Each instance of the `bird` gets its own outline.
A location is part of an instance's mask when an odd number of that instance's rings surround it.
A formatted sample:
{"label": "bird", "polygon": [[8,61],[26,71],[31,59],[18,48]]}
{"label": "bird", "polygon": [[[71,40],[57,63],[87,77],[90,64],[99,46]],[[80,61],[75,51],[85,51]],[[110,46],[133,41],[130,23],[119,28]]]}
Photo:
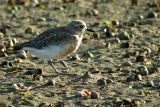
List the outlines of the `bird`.
{"label": "bird", "polygon": [[47,30],[43,32],[35,38],[23,43],[17,44],[14,47],[14,51],[25,50],[23,51],[28,51],[32,54],[41,59],[43,59],[51,62],[51,66],[52,66],[56,73],[60,72],[57,70],[52,62],[55,59],[62,59],[67,56],[68,56],[73,53],[78,49],[82,41],[85,31],[88,31],[93,32],[95,31],[87,27],[86,23],[82,20],[74,20],[63,26],[58,27],[54,27]]}

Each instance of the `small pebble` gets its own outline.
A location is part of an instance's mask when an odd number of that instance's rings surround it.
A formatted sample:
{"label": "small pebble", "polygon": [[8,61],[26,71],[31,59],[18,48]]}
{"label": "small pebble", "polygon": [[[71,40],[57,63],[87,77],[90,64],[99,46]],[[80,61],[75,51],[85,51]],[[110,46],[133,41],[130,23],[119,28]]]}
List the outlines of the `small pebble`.
{"label": "small pebble", "polygon": [[76,54],[75,57],[76,60],[80,60],[80,58],[78,54]]}
{"label": "small pebble", "polygon": [[150,67],[148,71],[149,71],[149,75],[150,74],[154,73],[159,72],[158,67]]}
{"label": "small pebble", "polygon": [[3,33],[1,31],[0,33],[0,39],[1,41],[4,37]]}
{"label": "small pebble", "polygon": [[27,57],[26,52],[24,51],[19,52],[21,53],[16,54],[16,56],[22,59],[26,59]]}
{"label": "small pebble", "polygon": [[117,26],[121,25],[119,24],[121,23],[117,20],[113,20],[112,23],[112,25]]}
{"label": "small pebble", "polygon": [[107,31],[106,30],[105,35],[106,37],[110,38],[115,36],[115,33]]}
{"label": "small pebble", "polygon": [[36,31],[36,27],[35,26],[32,26],[28,27],[25,31],[25,33],[30,33],[31,34],[35,32]]}
{"label": "small pebble", "polygon": [[105,79],[103,77],[101,80],[100,78],[97,82],[97,85],[100,86],[105,86],[107,83]]}
{"label": "small pebble", "polygon": [[85,38],[82,39],[82,43],[86,44],[87,42],[88,44],[88,38],[83,37]]}
{"label": "small pebble", "polygon": [[148,13],[147,18],[153,18],[158,17],[158,14],[155,12],[152,11]]}
{"label": "small pebble", "polygon": [[85,54],[83,56],[87,58],[91,58],[95,56],[90,52],[88,51],[83,53]]}
{"label": "small pebble", "polygon": [[139,62],[145,62],[146,60],[146,58],[144,56],[140,55],[139,54],[136,58],[136,61]]}
{"label": "small pebble", "polygon": [[0,103],[0,107],[8,107],[6,103],[1,101]]}
{"label": "small pebble", "polygon": [[6,51],[7,54],[13,54],[14,52],[12,48],[7,48]]}
{"label": "small pebble", "polygon": [[129,32],[124,31],[122,32],[118,35],[118,36],[120,40],[129,40],[130,38],[129,34],[127,33]]}
{"label": "small pebble", "polygon": [[64,67],[68,67],[67,62],[65,61],[61,61],[61,63]]}
{"label": "small pebble", "polygon": [[148,52],[146,53],[151,53],[152,52],[150,48],[146,47],[143,47],[144,50]]}
{"label": "small pebble", "polygon": [[144,65],[142,65],[138,67],[139,73],[142,75],[148,75],[149,73],[148,68]]}
{"label": "small pebble", "polygon": [[154,87],[155,85],[153,81],[151,79],[149,82],[149,86]]}
{"label": "small pebble", "polygon": [[130,43],[128,42],[124,42],[126,43],[121,43],[120,47],[121,45],[121,48],[129,48],[130,47]]}
{"label": "small pebble", "polygon": [[26,5],[24,6],[29,5],[30,1],[31,0],[8,0],[8,4],[13,5],[17,4],[20,5]]}
{"label": "small pebble", "polygon": [[47,85],[50,85],[55,86],[57,82],[55,80],[51,79],[47,81]]}
{"label": "small pebble", "polygon": [[109,41],[108,44],[107,42],[105,47],[108,47],[106,48],[111,49],[111,45]]}
{"label": "small pebble", "polygon": [[100,98],[100,94],[98,92],[92,91],[91,90],[91,96],[90,94],[91,98],[92,99],[99,99]]}
{"label": "small pebble", "polygon": [[39,68],[36,69],[36,74],[40,75],[43,74],[43,69]]}
{"label": "small pebble", "polygon": [[8,55],[2,50],[0,50],[0,57],[7,57]]}
{"label": "small pebble", "polygon": [[6,49],[4,48],[6,47],[2,44],[0,44],[0,50]]}
{"label": "small pebble", "polygon": [[121,43],[121,40],[118,38],[116,38],[111,42],[116,43]]}
{"label": "small pebble", "polygon": [[99,11],[95,9],[93,10],[92,11],[92,12],[94,16],[98,16],[99,15]]}
{"label": "small pebble", "polygon": [[127,61],[122,64],[125,66],[133,66],[133,63],[129,62],[131,61]]}
{"label": "small pebble", "polygon": [[100,34],[96,32],[93,33],[93,38],[99,40],[100,40]]}
{"label": "small pebble", "polygon": [[20,58],[15,58],[14,61],[16,63],[20,63],[24,61]]}
{"label": "small pebble", "polygon": [[53,107],[66,107],[65,104],[65,102],[64,101],[60,101]]}
{"label": "small pebble", "polygon": [[41,17],[37,18],[37,21],[42,21],[40,22],[44,21],[42,22],[46,21],[46,18],[45,17]]}
{"label": "small pebble", "polygon": [[138,18],[140,19],[144,19],[144,16],[143,15],[139,15]]}
{"label": "small pebble", "polygon": [[133,6],[137,6],[139,2],[139,0],[131,0],[132,7]]}
{"label": "small pebble", "polygon": [[94,76],[89,72],[87,71],[83,76],[82,78],[84,79],[91,78]]}
{"label": "small pebble", "polygon": [[112,83],[114,81],[111,79],[106,79],[107,84],[108,83]]}
{"label": "small pebble", "polygon": [[33,81],[37,80],[38,81],[42,81],[43,79],[43,77],[39,75],[35,74],[34,74],[32,78]]}
{"label": "small pebble", "polygon": [[40,107],[49,107],[47,103],[43,102],[44,103],[41,103],[37,106]]}
{"label": "small pebble", "polygon": [[142,81],[142,77],[139,73],[137,76],[137,80]]}
{"label": "small pebble", "polygon": [[14,83],[13,86],[17,92],[18,91],[25,92],[30,90],[31,88],[32,87],[27,87],[25,86],[21,83]]}

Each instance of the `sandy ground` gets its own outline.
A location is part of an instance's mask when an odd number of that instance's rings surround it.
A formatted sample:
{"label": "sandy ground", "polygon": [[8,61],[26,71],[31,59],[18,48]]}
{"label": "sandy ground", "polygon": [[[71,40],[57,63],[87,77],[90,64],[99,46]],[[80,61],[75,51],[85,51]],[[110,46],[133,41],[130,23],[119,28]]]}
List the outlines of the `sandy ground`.
{"label": "sandy ground", "polygon": [[[90,28],[94,29],[97,33],[90,33],[86,32],[81,46],[76,53],[64,59],[68,66],[69,67],[65,67],[57,61],[55,61],[55,66],[63,73],[60,75],[56,75],[50,66],[44,61],[37,59],[27,52],[27,58],[23,58],[24,54],[19,53],[9,54],[10,51],[12,53],[12,46],[8,46],[6,49],[1,48],[7,56],[4,56],[2,50],[0,53],[0,107],[50,107],[54,106],[59,107],[114,107],[160,107],[160,46],[160,2],[157,0],[139,0],[139,4],[133,6],[129,0],[97,0],[95,3],[94,0],[50,0],[50,3],[45,2],[41,2],[37,4],[31,3],[30,5],[24,6],[23,4],[19,5],[9,5],[6,3],[0,3],[0,25],[1,23],[0,34],[1,46],[3,46],[4,42],[13,41],[16,39],[17,43],[21,43],[35,37],[47,29],[56,26],[64,25],[72,20],[79,19],[84,20]],[[85,93],[80,94],[86,89],[90,94],[90,91],[93,95],[84,96]],[[18,83],[22,84],[21,88],[14,86]],[[2,29],[5,25],[6,30]],[[22,57],[17,60],[18,56]],[[40,68],[39,71],[35,69]],[[52,82],[47,83],[52,80]]]}

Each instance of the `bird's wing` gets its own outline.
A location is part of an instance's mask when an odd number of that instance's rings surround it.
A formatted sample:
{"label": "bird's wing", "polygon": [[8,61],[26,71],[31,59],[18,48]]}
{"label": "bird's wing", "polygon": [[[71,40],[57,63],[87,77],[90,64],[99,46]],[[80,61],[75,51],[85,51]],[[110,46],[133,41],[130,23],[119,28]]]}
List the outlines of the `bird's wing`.
{"label": "bird's wing", "polygon": [[69,32],[65,31],[67,29],[60,27],[62,28],[50,29],[44,32],[38,36],[34,39],[29,41],[15,46],[14,48],[15,50],[19,50],[23,48],[24,47],[31,47],[39,49],[41,49],[41,48],[49,46],[51,44],[52,44],[56,45],[65,43],[66,41],[71,42],[78,40],[77,35],[75,35]]}

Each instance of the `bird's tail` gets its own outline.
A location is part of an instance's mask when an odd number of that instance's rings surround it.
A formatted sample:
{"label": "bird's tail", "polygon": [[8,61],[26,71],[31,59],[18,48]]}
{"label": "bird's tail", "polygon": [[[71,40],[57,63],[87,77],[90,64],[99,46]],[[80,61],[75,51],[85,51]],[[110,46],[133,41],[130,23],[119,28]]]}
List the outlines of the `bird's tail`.
{"label": "bird's tail", "polygon": [[15,51],[18,51],[22,49],[22,48],[27,46],[27,43],[20,43],[22,44],[18,44],[13,47],[14,52]]}

